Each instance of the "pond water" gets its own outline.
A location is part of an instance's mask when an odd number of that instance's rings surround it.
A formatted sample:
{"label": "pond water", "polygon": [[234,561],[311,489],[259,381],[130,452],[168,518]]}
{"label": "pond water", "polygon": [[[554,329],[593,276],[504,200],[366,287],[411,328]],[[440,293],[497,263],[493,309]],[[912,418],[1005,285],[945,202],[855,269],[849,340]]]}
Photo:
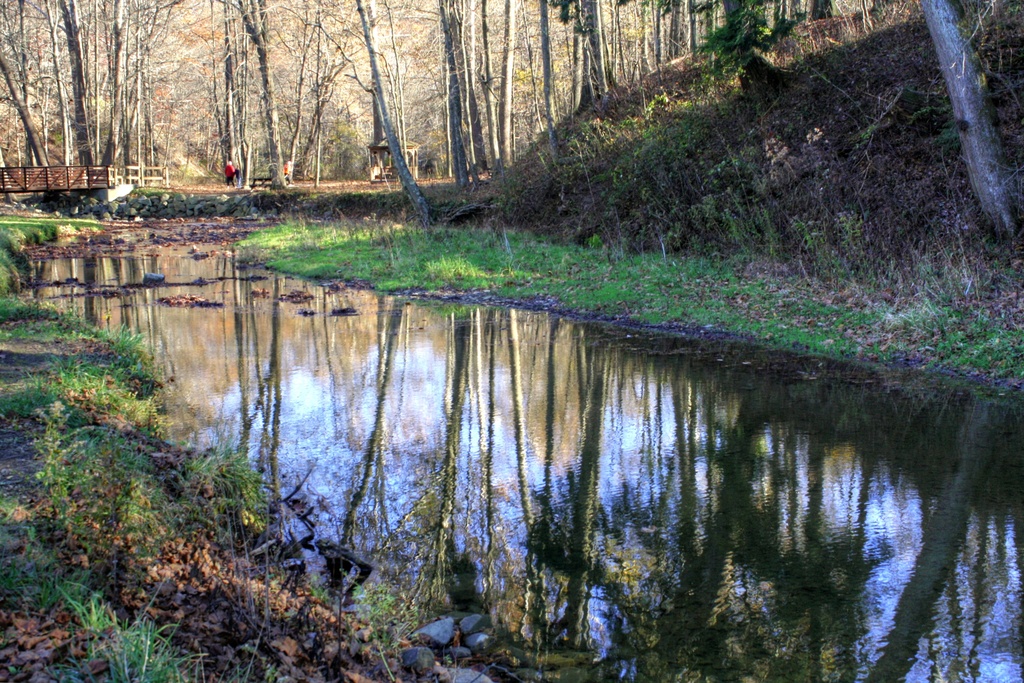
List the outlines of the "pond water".
{"label": "pond water", "polygon": [[[840,379],[817,360],[786,361],[738,346],[688,341],[521,311],[418,303],[236,268],[230,258],[166,249],[153,256],[46,261],[35,264],[35,279],[94,284],[40,289],[40,297],[59,297],[101,325],[126,325],[146,336],[169,378],[166,403],[171,438],[199,445],[228,441],[244,446],[274,491],[288,491],[305,479],[319,512],[318,532],[357,549],[423,604],[487,610],[522,661],[552,670],[552,680],[705,681],[1021,681],[1023,627],[1021,574],[1024,513],[1024,422],[1018,409],[949,391],[903,391],[866,376]],[[144,272],[164,272],[170,285],[114,298],[115,286],[141,282]],[[225,304],[217,308],[179,309],[156,302],[169,295],[194,295]],[[295,291],[311,297],[304,301],[281,301]]]}

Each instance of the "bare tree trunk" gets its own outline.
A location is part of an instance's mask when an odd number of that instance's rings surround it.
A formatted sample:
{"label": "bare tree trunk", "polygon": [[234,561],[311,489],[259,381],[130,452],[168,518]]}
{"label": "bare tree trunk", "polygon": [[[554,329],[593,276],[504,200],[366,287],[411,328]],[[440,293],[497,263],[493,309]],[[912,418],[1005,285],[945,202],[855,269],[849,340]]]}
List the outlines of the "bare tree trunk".
{"label": "bare tree trunk", "polygon": [[600,0],[586,0],[592,15],[594,31],[591,35],[592,48],[595,54],[594,66],[596,71],[595,80],[597,87],[597,95],[603,97],[607,92],[613,80],[610,75],[607,41],[607,30],[605,26],[602,6]]}
{"label": "bare tree trunk", "polygon": [[558,141],[554,121],[552,92],[553,88],[553,74],[551,58],[550,33],[548,5],[548,0],[539,0],[540,12],[540,42],[543,82],[543,95],[545,111],[545,120],[549,146],[553,160],[558,158]]}
{"label": "bare tree trunk", "polygon": [[268,148],[271,166],[271,189],[281,189],[285,187],[281,149],[278,112],[275,94],[275,88],[269,62],[269,24],[267,14],[266,0],[242,0],[242,17],[244,25],[256,51],[259,64],[268,138]]}
{"label": "bare tree trunk", "polygon": [[811,0],[811,19],[816,20],[831,17],[835,15],[832,0]]}
{"label": "bare tree trunk", "polygon": [[573,76],[571,105],[570,114],[579,110],[583,106],[585,70],[585,56],[583,46],[584,40],[582,36],[582,26],[579,23],[572,32],[572,70]]}
{"label": "bare tree trunk", "polygon": [[493,163],[494,171],[499,174],[503,173],[500,155],[500,146],[497,127],[496,96],[494,90],[494,77],[492,67],[489,34],[488,0],[481,0],[481,29],[483,45],[483,73],[480,80],[483,89],[488,132],[488,151]]}
{"label": "bare tree trunk", "polygon": [[28,106],[22,97],[20,89],[9,64],[1,49],[0,51],[0,68],[8,85],[12,101],[22,121],[28,144],[36,165],[44,166],[48,164],[45,145],[38,131]]}
{"label": "bare tree trunk", "polygon": [[690,55],[697,52],[699,40],[699,35],[698,14],[695,5],[695,0],[683,0],[686,1],[688,25],[688,44]]}
{"label": "bare tree trunk", "polygon": [[[90,139],[92,144],[91,155],[94,160],[100,157],[101,122],[100,117],[100,85],[99,48],[101,30],[91,30],[92,42],[91,54],[86,54],[86,60],[91,59],[93,67],[86,73],[87,79],[87,87],[91,90],[92,106],[91,111],[92,119]],[[91,0],[91,15],[94,22],[98,21],[99,13],[98,0]],[[88,46],[85,51],[88,53]]]}
{"label": "bare tree trunk", "polygon": [[938,57],[957,124],[963,154],[972,186],[984,212],[991,221],[997,238],[1005,241],[1014,238],[1018,228],[1016,199],[1013,192],[1011,175],[1006,161],[1001,138],[995,124],[995,115],[989,96],[985,75],[977,55],[965,30],[963,12],[957,0],[922,0],[922,8]]}
{"label": "bare tree trunk", "polygon": [[[430,207],[415,181],[407,165],[398,139],[392,126],[383,94],[382,82],[378,65],[376,48],[372,27],[376,20],[374,16],[369,16],[362,0],[355,0],[362,24],[365,44],[368,52],[374,91],[374,98],[378,105],[381,121],[389,147],[392,151],[393,164],[423,226],[427,227],[430,223]],[[370,15],[374,12],[373,0],[370,0]]]}
{"label": "bare tree trunk", "polygon": [[[483,127],[475,90],[473,74],[476,66],[476,30],[475,15],[470,4],[468,10],[464,7],[460,15],[460,54],[462,62],[460,71],[461,81],[465,87],[469,132],[471,169],[475,179],[478,170],[488,170],[488,160],[484,142]],[[470,40],[466,39],[465,17],[469,16]]]}
{"label": "bare tree trunk", "polygon": [[[304,41],[299,69],[299,76],[296,88],[295,117],[294,127],[289,146],[288,160],[295,160],[297,153],[298,143],[302,125],[303,117],[303,93],[305,85],[308,56],[312,43],[312,36],[304,36]],[[292,172],[293,176],[295,172],[293,168]],[[308,24],[308,21],[303,23]]]}
{"label": "bare tree trunk", "polygon": [[61,77],[61,67],[59,55],[58,25],[55,18],[56,12],[48,0],[45,14],[49,30],[51,43],[50,49],[55,87],[57,93],[62,125],[63,150],[62,157],[66,165],[71,163],[73,154],[72,140],[73,130],[65,85]]}
{"label": "bare tree trunk", "polygon": [[224,141],[224,155],[226,159],[240,161],[239,157],[238,142],[236,135],[237,130],[236,113],[235,56],[235,52],[232,42],[232,29],[228,6],[225,2],[224,9],[224,68],[225,90],[224,115],[226,137]]}
{"label": "bare tree trunk", "polygon": [[457,60],[455,50],[455,40],[453,24],[453,13],[449,0],[441,0],[439,4],[440,16],[444,42],[444,48],[448,87],[448,117],[451,141],[451,160],[456,183],[460,187],[467,187],[469,182],[464,142],[462,134],[462,103]]}
{"label": "bare tree trunk", "polygon": [[384,128],[381,115],[380,108],[375,97],[374,99],[372,109],[372,113],[373,121],[372,126],[373,130],[372,139],[375,144],[384,140],[385,136]]}
{"label": "bare tree trunk", "polygon": [[111,36],[113,52],[113,57],[110,67],[112,71],[112,78],[111,95],[112,99],[110,128],[102,159],[102,165],[111,165],[115,163],[121,139],[121,129],[124,103],[123,78],[125,68],[126,52],[124,42],[125,24],[125,5],[123,0],[113,0],[113,23],[111,29]]}
{"label": "bare tree trunk", "polygon": [[[239,151],[244,160],[242,169],[243,183],[248,184],[253,175],[252,166],[255,156],[252,142],[250,138],[250,116],[251,110],[250,85],[251,81],[249,67],[250,62],[248,58],[248,39],[244,33],[241,36],[241,46],[236,48],[235,53],[242,60],[235,65],[241,67],[241,85],[240,100],[237,111],[240,115],[237,128]],[[236,68],[235,74],[236,80],[236,94],[239,94],[237,88],[239,75]]]}
{"label": "bare tree trunk", "polygon": [[505,0],[505,14],[504,47],[502,89],[499,101],[499,117],[500,121],[499,136],[501,162],[503,170],[511,165],[513,160],[512,153],[512,125],[515,45],[516,21],[515,0]]}
{"label": "bare tree trunk", "polygon": [[662,19],[663,13],[659,7],[656,5],[652,7],[652,37],[655,68],[660,68],[663,61],[662,32]]}
{"label": "bare tree trunk", "polygon": [[688,0],[673,0],[670,11],[669,31],[668,42],[668,59],[674,59],[682,55],[683,12],[684,2],[688,2]]}
{"label": "bare tree trunk", "polygon": [[389,75],[389,80],[392,84],[393,120],[397,137],[404,148],[407,142],[404,89],[404,79],[402,73],[400,52],[397,37],[398,33],[395,28],[394,15],[389,4],[385,3],[388,14],[392,52],[395,65],[395,72],[393,76]]}
{"label": "bare tree trunk", "polygon": [[322,128],[318,120],[316,131],[316,140],[315,163],[315,170],[314,187],[319,188],[321,181],[322,144]]}
{"label": "bare tree trunk", "polygon": [[598,104],[608,90],[607,74],[605,68],[600,5],[598,0],[582,0],[581,9],[581,17],[583,37],[583,90],[579,107],[581,109]]}
{"label": "bare tree trunk", "polygon": [[86,73],[86,65],[76,3],[75,0],[59,0],[65,31],[72,75],[72,87],[74,106],[74,129],[79,162],[86,165],[93,165],[91,132],[86,100],[88,96]]}
{"label": "bare tree trunk", "polygon": [[[527,71],[530,75],[531,92],[532,96],[530,99],[534,113],[535,123],[532,128],[534,132],[541,130],[544,124],[540,109],[541,97],[538,92],[537,68],[534,61],[532,48],[533,42],[530,30],[529,16],[526,4],[521,5],[522,13],[523,37],[527,60]],[[516,146],[513,144],[513,154]],[[515,139],[513,134],[513,143]]]}
{"label": "bare tree trunk", "polygon": [[611,7],[612,17],[611,34],[605,42],[607,61],[606,72],[612,85],[625,81],[628,77],[626,70],[625,49],[623,45],[623,35],[621,5],[617,3]]}
{"label": "bare tree trunk", "polygon": [[[136,32],[136,62],[135,85],[135,98],[131,128],[134,134],[135,144],[135,152],[134,159],[141,160],[144,153],[143,132],[144,128],[145,84],[143,65],[147,63],[148,49],[148,40],[143,40],[142,26],[138,25]],[[130,146],[126,145],[124,160],[125,165],[129,164],[132,158]]]}

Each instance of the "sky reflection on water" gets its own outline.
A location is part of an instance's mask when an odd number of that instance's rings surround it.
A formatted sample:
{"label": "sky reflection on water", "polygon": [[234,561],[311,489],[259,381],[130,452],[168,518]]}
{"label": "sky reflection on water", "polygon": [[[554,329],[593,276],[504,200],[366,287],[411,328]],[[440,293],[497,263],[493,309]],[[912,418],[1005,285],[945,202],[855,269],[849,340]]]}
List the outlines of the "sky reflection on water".
{"label": "sky reflection on water", "polygon": [[[288,490],[305,477],[320,506],[320,529],[370,556],[420,600],[488,609],[528,660],[597,680],[676,681],[806,680],[1019,681],[1022,676],[1021,514],[1024,497],[1020,411],[949,392],[924,398],[877,383],[863,386],[833,379],[813,358],[780,373],[778,360],[741,347],[714,346],[571,322],[530,312],[410,303],[394,298],[234,270],[230,260],[169,251],[145,260],[101,259],[37,263],[37,280],[72,278],[109,285],[141,282],[143,271],[164,272],[172,284],[224,278],[211,284],[139,290],[126,300],[94,297],[67,299],[99,324],[127,324],[147,337],[168,373],[167,408],[172,438],[202,445],[228,440],[244,446],[275,490]],[[225,308],[186,310],[158,305],[156,298],[183,292],[226,302]],[[314,296],[304,304],[284,303],[279,297],[297,289]],[[359,316],[331,317],[330,310],[354,306]]]}

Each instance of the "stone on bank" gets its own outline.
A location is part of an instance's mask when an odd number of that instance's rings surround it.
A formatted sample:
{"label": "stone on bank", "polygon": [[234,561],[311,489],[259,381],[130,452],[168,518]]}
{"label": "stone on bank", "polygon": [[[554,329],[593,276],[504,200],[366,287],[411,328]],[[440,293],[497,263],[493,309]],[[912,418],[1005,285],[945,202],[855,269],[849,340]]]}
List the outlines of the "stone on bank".
{"label": "stone on bank", "polygon": [[164,219],[206,217],[251,218],[260,217],[252,195],[220,195],[215,197],[187,195],[180,193],[165,193],[158,196],[129,196],[104,201],[92,196],[62,195],[56,199],[41,201],[34,205],[22,205],[26,209],[33,209],[63,217],[92,218],[100,220],[135,220],[151,218]]}

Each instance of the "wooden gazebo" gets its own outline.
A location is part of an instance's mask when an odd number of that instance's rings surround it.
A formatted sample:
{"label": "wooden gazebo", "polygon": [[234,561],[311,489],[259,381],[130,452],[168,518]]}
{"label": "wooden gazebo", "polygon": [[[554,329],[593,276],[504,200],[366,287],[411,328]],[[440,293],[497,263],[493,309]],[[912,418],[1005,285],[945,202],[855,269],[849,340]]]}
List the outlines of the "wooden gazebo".
{"label": "wooden gazebo", "polygon": [[[396,176],[392,161],[391,150],[386,141],[381,141],[367,146],[370,153],[370,182],[380,182],[394,180]],[[418,179],[418,153],[419,145],[414,143],[407,143],[403,150],[403,155],[407,165],[414,179]]]}

